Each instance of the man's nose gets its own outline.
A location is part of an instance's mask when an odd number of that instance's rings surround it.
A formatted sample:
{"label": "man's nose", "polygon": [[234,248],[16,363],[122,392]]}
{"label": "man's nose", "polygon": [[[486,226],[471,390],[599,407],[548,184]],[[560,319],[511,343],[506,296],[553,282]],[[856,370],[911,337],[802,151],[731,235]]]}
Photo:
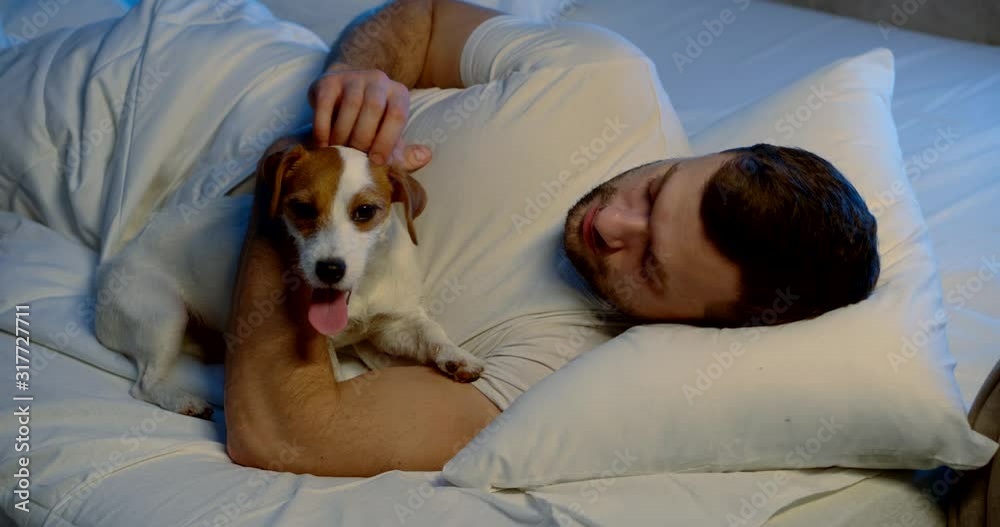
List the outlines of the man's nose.
{"label": "man's nose", "polygon": [[598,233],[612,251],[617,251],[634,244],[645,244],[648,234],[648,217],[645,213],[641,213],[612,205],[600,210],[594,220],[594,225]]}

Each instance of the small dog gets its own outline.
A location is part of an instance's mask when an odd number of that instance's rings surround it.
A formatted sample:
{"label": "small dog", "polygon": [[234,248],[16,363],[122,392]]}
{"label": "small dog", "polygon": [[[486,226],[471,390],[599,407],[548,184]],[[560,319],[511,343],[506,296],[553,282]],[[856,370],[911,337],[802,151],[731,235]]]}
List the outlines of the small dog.
{"label": "small dog", "polygon": [[[428,316],[420,302],[421,277],[416,266],[414,219],[421,213],[427,200],[423,187],[407,173],[370,163],[365,153],[347,147],[307,148],[302,142],[285,137],[270,147],[257,165],[257,208],[292,238],[295,255],[281,281],[288,284],[293,273],[312,290],[307,319],[316,330],[330,339],[331,357],[336,366],[336,349],[368,339],[379,352],[423,363],[432,363],[461,383],[477,379],[483,368],[483,361],[453,344],[442,328]],[[120,273],[134,277],[123,291],[98,307],[95,319],[96,336],[104,345],[136,360],[139,377],[129,393],[134,397],[186,415],[210,417],[212,410],[206,401],[164,381],[167,373],[181,351],[207,357],[190,338],[206,328],[219,336],[226,328],[241,249],[254,203],[249,196],[216,199],[200,212],[183,207],[158,213],[147,228],[98,270],[97,291],[112,290],[104,285]],[[391,205],[398,202],[404,206],[406,231]],[[223,344],[216,339],[216,351]]]}

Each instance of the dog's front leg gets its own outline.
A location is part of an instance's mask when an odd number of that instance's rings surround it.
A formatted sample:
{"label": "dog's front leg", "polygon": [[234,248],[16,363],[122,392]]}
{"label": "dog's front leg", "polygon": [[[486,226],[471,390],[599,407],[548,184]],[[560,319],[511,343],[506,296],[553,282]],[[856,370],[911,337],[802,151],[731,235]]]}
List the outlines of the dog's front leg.
{"label": "dog's front leg", "polygon": [[371,342],[382,352],[392,356],[414,360],[424,364],[433,362],[444,372],[459,382],[470,382],[479,378],[485,364],[483,360],[455,345],[440,325],[431,319],[422,310],[417,313],[402,315],[379,315],[374,333],[370,338]]}

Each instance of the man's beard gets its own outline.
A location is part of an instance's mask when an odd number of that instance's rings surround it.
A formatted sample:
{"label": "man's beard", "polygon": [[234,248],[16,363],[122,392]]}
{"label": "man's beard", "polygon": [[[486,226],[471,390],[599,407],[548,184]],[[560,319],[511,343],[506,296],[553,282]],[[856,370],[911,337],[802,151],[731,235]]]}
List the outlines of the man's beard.
{"label": "man's beard", "polygon": [[603,303],[609,302],[614,303],[614,299],[606,288],[608,270],[606,261],[599,257],[588,258],[587,256],[591,251],[582,235],[582,223],[587,212],[595,205],[600,208],[604,207],[613,197],[617,192],[615,184],[624,174],[603,183],[586,194],[568,212],[564,228],[563,246],[567,257],[577,272],[587,283],[594,292],[598,294]]}

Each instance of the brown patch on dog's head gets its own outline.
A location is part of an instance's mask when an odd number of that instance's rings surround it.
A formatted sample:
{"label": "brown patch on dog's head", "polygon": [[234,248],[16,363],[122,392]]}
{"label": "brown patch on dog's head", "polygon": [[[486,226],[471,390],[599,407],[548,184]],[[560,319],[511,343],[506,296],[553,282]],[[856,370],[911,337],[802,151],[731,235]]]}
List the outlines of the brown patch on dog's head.
{"label": "brown patch on dog's head", "polygon": [[310,236],[327,221],[341,176],[344,163],[337,149],[329,148],[310,150],[301,145],[296,145],[275,152],[261,161],[258,177],[262,177],[268,192],[268,218],[275,219],[282,215],[304,237]]}
{"label": "brown patch on dog's head", "polygon": [[[332,206],[344,169],[344,161],[338,148],[311,149],[297,143],[284,142],[273,145],[259,162],[257,171],[259,212],[274,220],[283,215],[303,237],[309,237],[330,220],[328,216],[333,210]],[[350,198],[348,212],[351,220],[362,233],[374,229],[388,217],[392,203],[398,202],[403,204],[408,233],[413,243],[417,243],[413,220],[421,214],[427,203],[426,192],[419,182],[402,169],[369,163],[368,167],[373,184]]]}
{"label": "brown patch on dog's head", "polygon": [[276,143],[267,150],[258,163],[256,172],[257,192],[255,200],[264,218],[273,219],[277,217],[280,201],[283,194],[285,185],[296,164],[307,154],[305,148],[300,145],[280,145]]}

